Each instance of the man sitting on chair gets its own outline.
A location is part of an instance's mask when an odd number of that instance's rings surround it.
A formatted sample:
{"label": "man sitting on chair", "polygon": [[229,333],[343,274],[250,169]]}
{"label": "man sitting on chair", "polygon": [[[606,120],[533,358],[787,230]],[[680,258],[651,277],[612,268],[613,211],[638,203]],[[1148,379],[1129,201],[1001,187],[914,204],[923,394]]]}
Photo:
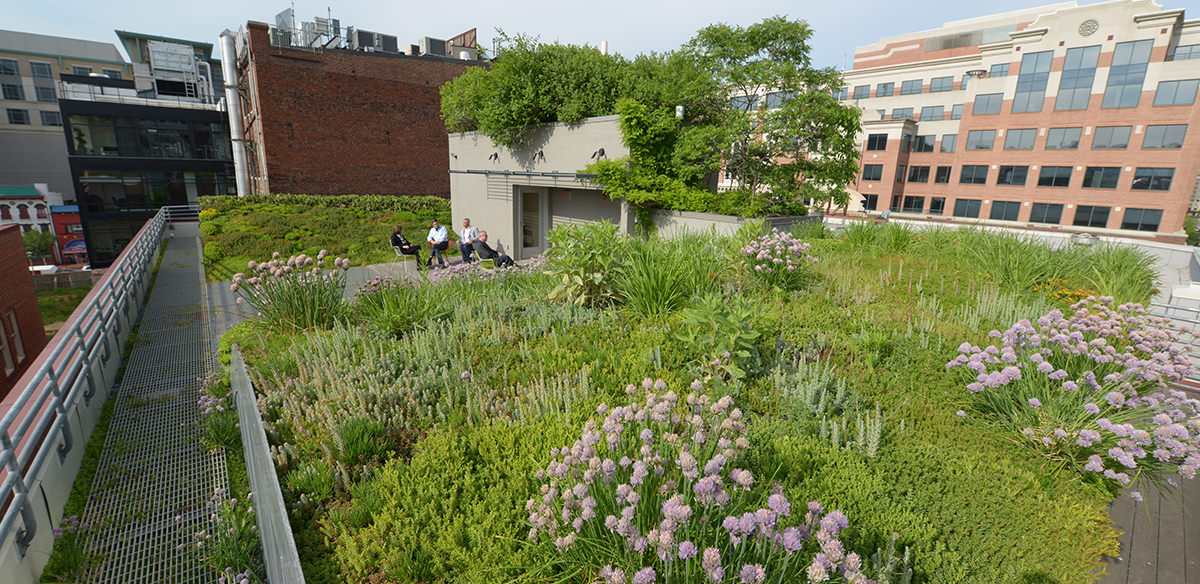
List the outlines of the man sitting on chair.
{"label": "man sitting on chair", "polygon": [[493,249],[487,244],[488,236],[486,230],[479,230],[477,239],[474,244],[474,248],[480,259],[480,260],[491,259],[497,267],[505,267],[514,265],[512,258]]}
{"label": "man sitting on chair", "polygon": [[419,266],[421,261],[420,256],[420,247],[411,243],[404,237],[402,225],[397,224],[391,237],[391,246],[400,253],[406,255],[414,255]]}

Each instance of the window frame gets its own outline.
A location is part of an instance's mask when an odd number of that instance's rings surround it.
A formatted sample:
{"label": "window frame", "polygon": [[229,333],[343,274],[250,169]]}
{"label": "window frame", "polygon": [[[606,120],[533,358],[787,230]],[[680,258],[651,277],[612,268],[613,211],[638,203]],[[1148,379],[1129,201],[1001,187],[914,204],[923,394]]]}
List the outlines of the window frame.
{"label": "window frame", "polygon": [[924,122],[927,121],[942,121],[945,117],[945,110],[944,106],[939,105],[935,106],[924,106],[921,108],[920,121]]}
{"label": "window frame", "polygon": [[876,85],[875,97],[889,97],[895,95],[895,86],[894,82],[883,82]]}
{"label": "window frame", "polygon": [[972,116],[986,115],[996,115],[1002,113],[1002,107],[1004,99],[1004,92],[999,93],[977,94],[973,103]]}
{"label": "window frame", "polygon": [[[884,164],[864,164],[861,176],[861,180],[867,182],[882,182],[883,170]],[[868,176],[868,171],[873,171],[870,176]]]}
{"label": "window frame", "polygon": [[930,166],[914,165],[910,165],[908,171],[907,182],[912,183],[928,183],[930,179]]}
{"label": "window frame", "polygon": [[[1159,209],[1131,208],[1127,207],[1123,211],[1120,229],[1149,232],[1157,232],[1161,226],[1163,210]],[[1152,229],[1146,229],[1147,224],[1145,220],[1147,214],[1156,214],[1157,216]],[[1137,221],[1132,228],[1129,222],[1130,216],[1133,212],[1137,212]]]}
{"label": "window frame", "polygon": [[930,80],[930,86],[929,93],[947,92],[953,90],[954,82],[954,76],[944,76],[942,77],[935,77]]}
{"label": "window frame", "polygon": [[0,99],[7,101],[26,101],[23,86],[19,81],[16,83],[0,83]]}
{"label": "window frame", "polygon": [[[0,58],[0,76],[11,76],[20,77],[20,63],[17,59]],[[12,70],[8,70],[10,66]]]}
{"label": "window frame", "polygon": [[946,165],[938,165],[934,173],[934,184],[949,184],[952,172],[952,166]]}
{"label": "window frame", "polygon": [[[1024,186],[1027,184],[1029,165],[1001,165],[998,169],[996,184],[998,186]],[[1008,175],[1005,174],[1007,169]],[[1019,182],[1016,181],[1019,177]]]}
{"label": "window frame", "polygon": [[[32,125],[30,117],[27,109],[19,108],[6,108],[7,118],[9,125]],[[24,117],[24,122],[14,121],[14,113]]]}
{"label": "window frame", "polygon": [[[1160,81],[1156,89],[1153,102],[1153,106],[1159,107],[1191,105],[1195,104],[1197,92],[1200,88],[1200,79],[1184,79],[1180,80],[1174,80]],[[1165,96],[1163,88],[1170,84],[1170,101],[1161,98]],[[1180,101],[1180,91],[1187,97],[1187,101]],[[1186,87],[1183,84],[1190,86],[1190,90]]]}
{"label": "window frame", "polygon": [[[1161,167],[1137,167],[1134,172],[1133,179],[1129,190],[1146,191],[1157,191],[1162,192],[1169,191],[1173,182],[1173,177],[1175,168]],[[1140,178],[1146,178],[1146,185],[1143,187],[1137,185]],[[1154,188],[1158,185],[1165,175],[1165,185],[1161,188]]]}
{"label": "window frame", "polygon": [[[1037,140],[1038,128],[1013,128],[1006,131],[1005,136],[1004,150],[1033,150]],[[1016,134],[1018,142],[1014,145],[1011,138]]]}
{"label": "window frame", "polygon": [[[993,150],[997,131],[993,130],[969,130],[966,141],[964,146],[964,150],[969,151],[980,151]],[[987,139],[987,147],[982,146]],[[986,138],[990,132],[990,139]]]}
{"label": "window frame", "polygon": [[[1074,166],[1068,166],[1044,165],[1039,168],[1038,182],[1036,186],[1040,187],[1059,188],[1066,188],[1070,186],[1070,181],[1074,172]],[[1047,171],[1051,169],[1055,169],[1052,175],[1047,176]],[[1068,169],[1065,178],[1061,172],[1062,169]],[[1056,184],[1061,181],[1065,181],[1065,184]]]}
{"label": "window frame", "polygon": [[[1047,136],[1045,146],[1045,150],[1078,150],[1083,136],[1083,127],[1052,127],[1047,130]],[[1067,147],[1062,146],[1063,138],[1068,136],[1067,132],[1074,131],[1074,146]],[[1054,140],[1056,133],[1059,134],[1058,140]]]}
{"label": "window frame", "polygon": [[[940,144],[939,151],[945,153],[954,153],[956,150],[957,138],[958,134],[943,134]],[[947,139],[949,139],[949,146],[947,149]]]}
{"label": "window frame", "polygon": [[901,87],[899,95],[918,95],[923,93],[924,79],[912,79],[910,80],[901,81]]}
{"label": "window frame", "polygon": [[1119,42],[1114,47],[1101,104],[1101,109],[1111,109],[1137,107],[1140,103],[1140,98],[1143,88],[1154,43],[1153,39],[1142,39],[1142,40]]}
{"label": "window frame", "polygon": [[[956,198],[951,216],[955,217],[977,219],[981,210],[982,199]],[[960,207],[962,212],[960,214]]]}
{"label": "window frame", "polygon": [[[869,151],[884,151],[887,149],[888,135],[887,133],[874,133],[868,135],[866,150]],[[882,147],[875,147],[880,139],[882,140]]]}
{"label": "window frame", "polygon": [[[63,125],[60,111],[42,110],[40,112],[40,119],[43,126],[61,127]],[[57,122],[58,123],[47,123],[47,115],[52,115]]]}
{"label": "window frame", "polygon": [[[1112,208],[1110,206],[1092,205],[1076,205],[1072,222],[1072,226],[1080,227],[1103,228],[1107,228],[1111,215]],[[1103,222],[1099,225],[1094,225],[1098,210],[1102,210]],[[1087,214],[1086,221],[1081,223],[1081,216],[1086,209]]]}
{"label": "window frame", "polygon": [[11,343],[15,353],[17,366],[21,364],[26,360],[27,355],[24,347],[18,320],[17,320],[15,310],[10,310],[4,317],[6,326],[8,339]]}
{"label": "window frame", "polygon": [[[1181,149],[1186,138],[1188,124],[1156,124],[1144,126],[1142,149]],[[1166,140],[1171,136],[1170,132],[1179,130],[1182,129],[1176,145],[1169,145]],[[1157,134],[1162,134],[1157,137],[1158,145],[1149,145],[1152,130]]]}
{"label": "window frame", "polygon": [[[1034,202],[1031,206],[1030,216],[1028,222],[1033,223],[1053,225],[1062,225],[1062,215],[1065,205],[1061,203],[1050,203]],[[1048,220],[1053,211],[1057,220],[1053,221]]]}
{"label": "window frame", "polygon": [[[1128,148],[1129,142],[1132,137],[1132,126],[1097,126],[1093,128],[1093,139],[1091,147],[1092,150],[1123,150]],[[1114,136],[1116,136],[1118,130],[1124,130],[1124,144],[1120,146],[1113,146],[1109,145],[1098,147],[1096,143],[1102,131],[1106,131],[1108,138],[1106,142],[1111,145]]]}
{"label": "window frame", "polygon": [[[53,66],[50,62],[34,61],[29,62],[31,73],[31,78],[38,79],[47,79],[54,80],[54,71]],[[45,75],[39,75],[38,70],[39,66],[45,66]]]}
{"label": "window frame", "polygon": [[945,197],[931,197],[929,207],[927,211],[928,214],[945,215]]}
{"label": "window frame", "polygon": [[[964,164],[960,169],[960,180],[959,184],[963,184],[986,185],[988,175],[990,171],[989,165],[970,165]],[[967,175],[968,169],[972,169],[969,181]],[[979,177],[979,169],[983,169],[983,174]]]}
{"label": "window frame", "polygon": [[1042,111],[1044,104],[1054,57],[1054,50],[1023,54],[1010,112],[1015,113],[1034,113]]}

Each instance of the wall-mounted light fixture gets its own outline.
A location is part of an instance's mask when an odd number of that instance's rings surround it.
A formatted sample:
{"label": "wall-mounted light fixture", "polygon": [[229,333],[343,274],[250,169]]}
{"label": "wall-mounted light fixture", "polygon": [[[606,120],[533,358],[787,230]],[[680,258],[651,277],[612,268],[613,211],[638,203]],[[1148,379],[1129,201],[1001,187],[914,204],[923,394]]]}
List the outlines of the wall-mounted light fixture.
{"label": "wall-mounted light fixture", "polygon": [[978,79],[984,78],[988,76],[988,72],[984,69],[973,69],[965,72],[965,74],[971,77]]}
{"label": "wall-mounted light fixture", "polygon": [[590,158],[597,160],[605,159],[606,157],[605,149],[602,147],[595,151]]}
{"label": "wall-mounted light fixture", "polygon": [[535,154],[534,158],[535,162],[538,161],[545,162],[544,150],[540,150]]}
{"label": "wall-mounted light fixture", "polygon": [[493,152],[488,158],[488,160],[497,161],[498,163],[498,152]]}

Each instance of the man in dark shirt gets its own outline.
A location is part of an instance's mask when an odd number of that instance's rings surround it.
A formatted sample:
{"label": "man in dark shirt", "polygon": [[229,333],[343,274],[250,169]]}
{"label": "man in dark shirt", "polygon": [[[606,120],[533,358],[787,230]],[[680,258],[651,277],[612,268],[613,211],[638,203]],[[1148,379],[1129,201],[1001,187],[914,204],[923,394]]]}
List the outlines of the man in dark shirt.
{"label": "man in dark shirt", "polygon": [[391,239],[391,243],[392,247],[399,250],[403,254],[416,256],[417,265],[421,266],[420,253],[420,246],[413,244],[403,236],[403,229],[401,225],[396,225]]}
{"label": "man in dark shirt", "polygon": [[474,245],[476,252],[481,260],[486,259],[492,259],[494,263],[497,267],[503,267],[512,266],[514,262],[511,257],[500,253],[491,248],[487,243],[488,237],[486,230],[480,230]]}

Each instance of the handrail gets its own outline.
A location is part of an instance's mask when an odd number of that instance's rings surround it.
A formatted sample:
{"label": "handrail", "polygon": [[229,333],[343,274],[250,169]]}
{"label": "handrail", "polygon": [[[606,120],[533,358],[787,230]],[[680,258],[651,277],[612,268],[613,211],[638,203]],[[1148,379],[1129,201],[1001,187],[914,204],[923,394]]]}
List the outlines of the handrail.
{"label": "handrail", "polygon": [[78,442],[86,443],[88,436],[73,436],[70,424],[72,413],[89,406],[99,387],[110,388],[114,380],[121,353],[124,336],[138,321],[167,223],[177,214],[195,214],[195,205],[164,207],[143,226],[35,360],[0,406],[0,503],[0,548],[4,547],[12,535],[22,558],[39,528],[30,500],[31,493],[41,479],[44,465],[53,453],[61,464]]}

